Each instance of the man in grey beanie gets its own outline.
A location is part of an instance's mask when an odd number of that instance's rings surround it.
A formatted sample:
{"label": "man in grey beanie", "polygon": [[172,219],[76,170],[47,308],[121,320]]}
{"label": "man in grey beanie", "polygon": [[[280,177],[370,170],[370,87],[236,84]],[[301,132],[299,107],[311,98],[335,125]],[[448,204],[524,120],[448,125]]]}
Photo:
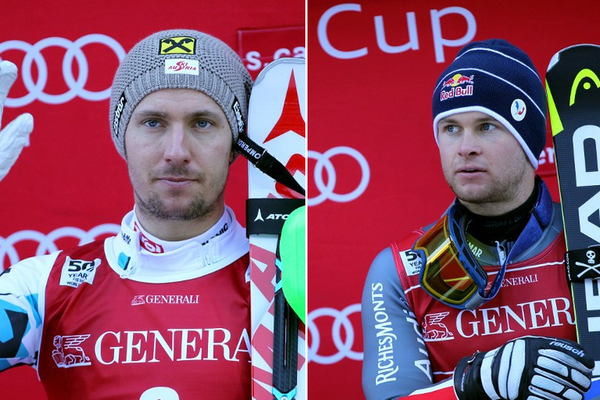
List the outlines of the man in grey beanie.
{"label": "man in grey beanie", "polygon": [[364,336],[363,389],[368,400],[412,397],[438,399],[581,399],[590,386],[593,360],[577,342],[570,288],[564,266],[565,245],[559,204],[552,201],[549,191],[536,172],[539,157],[546,144],[546,100],[542,82],[530,58],[520,49],[505,40],[491,39],[466,45],[437,79],[432,98],[433,132],[438,145],[443,173],[456,198],[438,221],[415,231],[381,251],[372,263],[364,288],[362,302],[362,321]]}
{"label": "man in grey beanie", "polygon": [[231,129],[235,143],[239,133],[244,133],[247,119],[248,101],[252,83],[250,75],[237,55],[229,46],[213,37],[199,32],[187,30],[170,30],[156,33],[137,44],[127,55],[120,65],[113,82],[110,103],[110,121],[113,139],[120,154],[125,158],[124,137],[132,112],[143,98],[154,91],[164,89],[187,88],[202,92],[208,96],[219,105],[226,117]]}
{"label": "man in grey beanie", "polygon": [[[124,217],[119,235],[72,249],[20,261],[0,277],[1,307],[13,316],[0,328],[0,370],[19,364],[35,364],[49,399],[143,399],[250,398],[250,303],[248,241],[233,212],[223,201],[230,164],[235,160],[234,141],[246,130],[249,98],[252,81],[240,58],[222,41],[198,31],[178,29],[155,33],[137,43],[124,59],[115,75],[110,102],[110,127],[116,148],[127,164],[136,207]],[[20,146],[1,146],[16,159]],[[28,134],[32,129],[17,124],[18,131]]]}

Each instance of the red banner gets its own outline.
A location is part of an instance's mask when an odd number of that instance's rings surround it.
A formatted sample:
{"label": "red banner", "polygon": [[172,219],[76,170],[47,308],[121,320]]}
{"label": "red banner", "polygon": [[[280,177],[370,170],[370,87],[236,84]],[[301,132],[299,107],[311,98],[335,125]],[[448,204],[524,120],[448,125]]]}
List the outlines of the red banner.
{"label": "red banner", "polygon": [[295,57],[306,58],[306,50],[304,44],[305,31],[304,26],[263,29],[241,29],[238,34],[239,48],[238,52],[243,59],[254,80],[263,68],[270,62],[276,59],[284,57]]}

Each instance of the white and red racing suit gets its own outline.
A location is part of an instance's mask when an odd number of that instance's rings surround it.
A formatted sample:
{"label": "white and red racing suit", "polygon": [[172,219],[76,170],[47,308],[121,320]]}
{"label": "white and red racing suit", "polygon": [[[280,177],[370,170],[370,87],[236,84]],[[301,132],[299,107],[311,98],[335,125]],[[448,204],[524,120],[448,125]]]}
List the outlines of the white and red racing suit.
{"label": "white and red racing suit", "polygon": [[27,364],[35,366],[49,399],[95,399],[192,400],[200,398],[250,399],[250,311],[248,242],[243,227],[237,222],[231,209],[227,208],[225,214],[210,230],[197,237],[179,242],[161,241],[140,229],[133,211],[126,215],[117,236],[71,249],[20,261],[0,276],[0,371],[15,365]]}
{"label": "white and red racing suit", "polygon": [[[455,367],[460,359],[479,351],[486,352],[504,344],[509,340],[526,335],[551,336],[577,340],[571,295],[564,264],[565,247],[560,206],[553,202],[546,209],[550,219],[536,242],[508,264],[502,287],[494,299],[473,310],[462,310],[447,306],[433,298],[422,289],[419,282],[420,262],[415,260],[410,249],[425,230],[419,230],[382,251],[372,263],[365,284],[362,300],[362,319],[364,340],[363,387],[367,400],[396,399],[405,397],[442,400],[456,398],[451,378]],[[502,246],[488,248],[468,235],[471,248],[490,276],[498,272]],[[548,192],[545,200],[551,202]]]}

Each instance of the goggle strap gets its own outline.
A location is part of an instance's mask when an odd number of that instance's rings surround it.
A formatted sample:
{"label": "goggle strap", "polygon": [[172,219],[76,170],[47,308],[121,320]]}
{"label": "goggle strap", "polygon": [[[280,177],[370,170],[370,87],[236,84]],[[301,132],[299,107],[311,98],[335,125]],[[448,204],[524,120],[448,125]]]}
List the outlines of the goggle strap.
{"label": "goggle strap", "polygon": [[[459,259],[464,269],[475,283],[477,287],[477,292],[485,298],[485,288],[487,285],[487,275],[470,249],[465,235],[466,227],[464,221],[464,206],[457,201],[450,209],[447,214],[449,231],[450,236],[454,242],[459,252]],[[461,221],[460,224],[455,221]],[[461,243],[458,242],[460,239]]]}
{"label": "goggle strap", "polygon": [[462,306],[467,309],[471,310],[475,309],[489,300],[483,297],[477,292],[475,292]]}

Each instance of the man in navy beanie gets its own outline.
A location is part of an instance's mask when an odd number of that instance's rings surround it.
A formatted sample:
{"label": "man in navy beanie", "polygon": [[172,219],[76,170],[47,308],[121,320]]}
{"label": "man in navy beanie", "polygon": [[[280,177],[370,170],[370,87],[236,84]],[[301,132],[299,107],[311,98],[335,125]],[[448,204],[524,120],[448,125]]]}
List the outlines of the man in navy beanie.
{"label": "man in navy beanie", "polygon": [[445,178],[456,198],[438,221],[415,231],[384,249],[373,261],[364,288],[362,303],[362,319],[364,338],[363,386],[367,400],[413,397],[432,399],[581,399],[590,386],[593,360],[577,342],[572,301],[564,264],[565,245],[559,203],[553,202],[545,183],[536,174],[538,159],[546,144],[546,100],[542,82],[530,58],[521,50],[505,40],[491,39],[466,45],[437,80],[432,97],[433,129]]}

